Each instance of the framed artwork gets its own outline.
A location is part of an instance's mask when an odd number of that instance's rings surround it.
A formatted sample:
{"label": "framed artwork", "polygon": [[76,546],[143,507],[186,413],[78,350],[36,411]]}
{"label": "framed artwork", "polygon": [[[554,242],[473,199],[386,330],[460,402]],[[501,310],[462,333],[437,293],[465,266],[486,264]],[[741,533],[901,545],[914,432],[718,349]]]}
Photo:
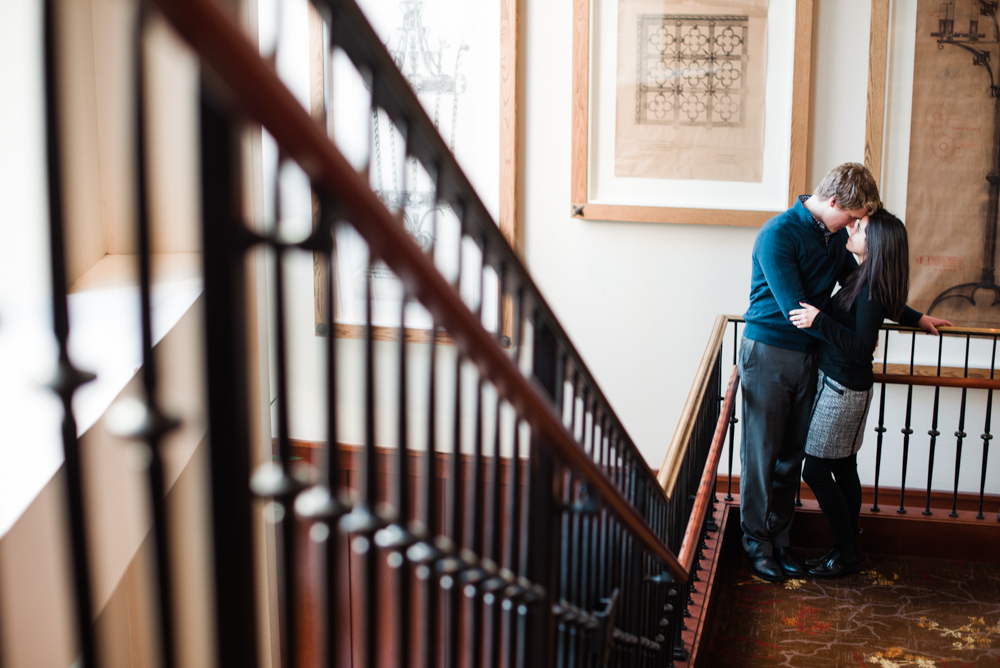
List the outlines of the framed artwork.
{"label": "framed artwork", "polygon": [[[494,0],[489,8],[457,0],[406,0],[402,2],[359,0],[359,5],[383,41],[510,244],[520,250],[522,234],[516,224],[517,0]],[[343,53],[325,61],[321,20],[315,15],[310,18],[310,93],[314,112],[321,115],[324,105],[330,110],[330,132],[348,161],[369,170],[371,187],[390,210],[397,211],[414,241],[428,249],[433,241],[435,261],[442,273],[450,277],[459,267],[478,267],[478,250],[461,241],[459,221],[448,206],[435,206],[434,183],[416,160],[405,156],[402,134],[382,111],[371,114],[366,86]],[[371,283],[374,335],[376,339],[398,339],[402,318],[403,287],[389,269],[377,262],[370,266],[366,244],[353,229],[345,225],[337,233],[335,267],[337,292],[333,317],[326,313],[328,269],[323,257],[315,255],[315,322],[317,335],[326,335],[332,320],[334,336],[356,338],[364,335],[366,282]],[[488,267],[479,286],[479,271],[463,271],[461,290],[469,304],[482,289],[484,326],[494,330],[500,325],[502,304],[497,277]],[[412,341],[431,341],[432,322],[428,313],[418,304],[408,304],[405,314],[405,337]],[[447,336],[438,332],[436,342],[448,342]]]}
{"label": "framed artwork", "polygon": [[574,0],[571,212],[574,217],[599,220],[758,226],[787,207],[806,187],[812,0]]}
{"label": "framed artwork", "polygon": [[1000,288],[996,281],[997,206],[1000,199],[1000,79],[997,64],[1000,59],[1000,31],[995,4],[976,0],[894,2],[873,0],[865,164],[880,177],[880,188],[886,207],[904,220],[908,230],[910,254],[910,304],[918,310],[948,319],[960,326],[996,327],[1000,320]]}

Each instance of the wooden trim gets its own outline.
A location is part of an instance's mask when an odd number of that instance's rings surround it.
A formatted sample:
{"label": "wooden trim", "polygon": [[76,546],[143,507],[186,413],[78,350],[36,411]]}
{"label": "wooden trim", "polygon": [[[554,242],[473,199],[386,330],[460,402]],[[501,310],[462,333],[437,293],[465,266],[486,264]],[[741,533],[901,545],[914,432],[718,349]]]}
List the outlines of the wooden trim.
{"label": "wooden trim", "polygon": [[658,482],[668,498],[672,497],[674,486],[684,460],[689,442],[694,429],[698,411],[708,387],[711,369],[721,349],[729,320],[726,316],[719,315],[716,319],[701,360],[695,374],[694,380],[684,405],[676,428],[657,477]]}
{"label": "wooden trim", "polygon": [[[590,31],[590,0],[574,0],[573,5],[572,73],[571,134],[571,200],[573,208],[587,204],[587,193],[589,153],[589,53]],[[590,209],[588,204],[588,217]],[[582,209],[579,215],[583,215]]]}
{"label": "wooden trim", "polygon": [[[995,336],[1000,336],[1000,328],[976,327],[943,326],[937,328],[940,333],[945,336],[963,336],[967,335],[985,338]],[[915,327],[911,327],[890,322],[884,322],[881,328],[886,331],[912,332],[923,333],[922,329]]]}
{"label": "wooden trim", "polygon": [[[588,200],[590,73],[589,47],[590,39],[590,0],[573,0],[573,39],[572,106],[571,127],[572,137],[571,160],[571,216],[580,219],[759,227],[781,211],[761,211],[683,208],[592,203]],[[806,192],[813,10],[813,0],[796,0],[795,36],[792,90],[792,115],[790,127],[788,206],[797,195]]]}
{"label": "wooden trim", "polygon": [[884,123],[889,17],[889,0],[872,0],[871,7],[869,62],[864,163],[879,183],[881,175]]}
{"label": "wooden trim", "polygon": [[905,385],[943,387],[958,387],[972,389],[979,389],[1000,390],[1000,379],[993,380],[978,378],[961,378],[938,376],[906,375],[899,375],[875,373],[874,378],[876,383]]}
{"label": "wooden trim", "polygon": [[[364,339],[366,335],[366,325],[352,325],[337,323],[334,326],[334,334],[335,338],[356,339]],[[400,327],[393,327],[373,326],[373,340],[378,341],[400,341]],[[409,343],[430,343],[432,336],[431,330],[405,328],[405,340]],[[441,345],[454,345],[454,340],[448,333],[442,330],[437,330],[434,334],[434,343]]]}
{"label": "wooden trim", "polygon": [[[879,500],[882,514],[890,513],[896,516],[895,510],[899,507],[900,487],[879,486]],[[920,515],[919,511],[925,508],[927,493],[925,489],[908,488],[904,497],[904,507],[915,514]],[[977,493],[959,492],[957,499],[957,511],[965,514],[978,512],[979,498]],[[940,490],[931,490],[930,505],[932,510],[950,510],[952,506],[953,492]],[[996,522],[996,514],[1000,509],[1000,494],[984,494],[984,512],[987,521]],[[869,512],[874,500],[874,486],[864,485],[862,489],[862,513]],[[716,477],[716,494],[725,496],[729,479],[727,475],[721,474]],[[803,483],[800,496],[803,501],[815,502],[815,497],[808,485]],[[739,475],[732,475],[734,497],[739,493]],[[941,514],[936,512],[935,517]]]}
{"label": "wooden trim", "polygon": [[887,364],[883,370],[881,363],[875,362],[872,367],[876,374],[880,372],[892,376],[910,375],[917,376],[952,378],[991,379],[991,373],[989,369],[971,368],[966,372],[965,368],[955,367],[942,367],[939,374],[936,366],[914,365],[911,375],[910,364]]}
{"label": "wooden trim", "polygon": [[718,529],[707,532],[704,538],[703,555],[699,560],[701,583],[689,593],[693,602],[687,606],[691,616],[686,622],[681,634],[683,644],[688,651],[687,660],[674,660],[675,668],[690,668],[698,666],[698,656],[705,630],[709,627],[714,607],[720,602],[715,590],[716,577],[719,572],[723,543],[727,538],[729,523],[731,519],[739,531],[739,508],[726,503],[719,503],[712,510]]}
{"label": "wooden trim", "polygon": [[500,0],[500,138],[499,203],[499,217],[498,224],[505,237],[520,257],[524,259],[524,251],[517,217],[518,195],[517,183],[519,154],[518,131],[518,119],[519,97],[518,92],[519,0]]}
{"label": "wooden trim", "polygon": [[[519,8],[520,0],[500,0],[500,124],[499,215],[498,224],[501,231],[519,258],[525,261],[523,225],[519,224],[518,212],[519,200],[518,171],[520,156],[518,137],[520,92],[519,87],[519,53],[520,35]],[[507,341],[513,341],[515,324],[514,301],[511,295],[500,293],[500,328]]]}
{"label": "wooden trim", "polygon": [[[776,211],[757,211],[677,208],[589,203],[583,199],[573,198],[573,217],[594,220],[611,220],[639,222],[690,224],[705,224],[727,226],[758,227],[780,212]],[[575,214],[577,207],[581,207],[580,212]]]}
{"label": "wooden trim", "polygon": [[797,196],[807,192],[807,174],[809,150],[808,142],[809,128],[813,7],[813,0],[797,0],[796,5],[796,17],[792,106],[791,134],[790,141],[788,206],[791,206]]}

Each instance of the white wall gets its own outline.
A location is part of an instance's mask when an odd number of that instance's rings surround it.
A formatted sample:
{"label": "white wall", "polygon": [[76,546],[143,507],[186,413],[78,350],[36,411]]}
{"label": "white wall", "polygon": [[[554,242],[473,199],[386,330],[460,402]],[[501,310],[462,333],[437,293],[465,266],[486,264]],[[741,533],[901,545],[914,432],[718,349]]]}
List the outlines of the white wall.
{"label": "white wall", "polygon": [[[610,222],[570,218],[572,27],[572,3],[524,1],[521,7],[521,37],[523,201],[527,264],[544,295],[563,324],[631,436],[653,469],[660,466],[717,314],[743,314],[748,302],[751,251],[756,228]],[[809,189],[832,167],[845,161],[864,161],[870,0],[815,0],[812,83],[807,184]],[[313,334],[312,259],[306,255],[288,258],[291,437],[312,440],[325,440],[323,371],[324,341]],[[963,489],[978,491],[985,392],[971,393]],[[942,399],[952,408],[943,413],[934,488],[951,489],[958,395],[953,392]],[[909,487],[925,485],[927,429],[931,428],[929,398],[916,391],[921,404],[914,412],[913,452],[907,483]],[[886,461],[882,484],[898,484],[900,433],[905,409],[896,392],[890,392]],[[380,419],[391,424],[393,369],[382,369]],[[285,4],[284,30],[305,33],[305,15],[298,0]],[[306,71],[306,55],[299,39],[284,55],[290,73]],[[862,479],[869,484],[874,480],[874,437],[861,454]],[[359,341],[339,341],[342,358],[349,364],[362,359]],[[360,443],[361,422],[344,419],[340,441]],[[285,218],[303,237],[308,233],[308,216]],[[350,393],[345,383],[340,396],[343,409],[350,409]],[[989,470],[1000,468],[1000,449],[995,447]],[[417,434],[425,416],[410,415]],[[427,365],[415,360],[415,375]],[[286,204],[292,200],[291,190],[282,197]],[[392,431],[382,427],[380,440]]]}
{"label": "white wall", "polygon": [[[702,354],[713,321],[718,314],[743,314],[748,304],[751,250],[757,229],[708,226],[606,222],[570,218],[572,23],[572,2],[524,2],[522,12],[525,133],[525,215],[527,263],[535,279],[650,466],[659,468]],[[815,0],[807,183],[810,190],[827,170],[845,161],[864,161],[870,0]],[[933,487],[952,489],[960,391],[943,391]],[[978,492],[986,392],[969,392],[961,489]],[[907,487],[926,487],[928,438],[932,417],[933,392],[917,388]],[[891,387],[887,404],[887,447],[880,484],[898,486],[906,392]],[[874,482],[875,442],[873,431],[878,415],[877,394],[859,464],[863,482]],[[946,347],[946,364],[962,367],[960,355]],[[928,340],[922,354],[929,364],[936,351],[936,344]],[[987,470],[996,471],[1000,463],[995,447]],[[1000,491],[998,480],[989,480],[986,491]],[[989,355],[979,354],[980,365],[989,366]],[[727,352],[723,364],[731,364],[731,352]],[[739,473],[738,451],[733,472]]]}
{"label": "white wall", "polygon": [[[718,314],[742,314],[748,303],[751,249],[757,229],[751,228],[590,221],[570,218],[572,3],[530,2],[525,6],[526,82],[524,105],[527,117],[524,147],[526,158],[525,205],[527,260],[533,275],[635,441],[652,466],[659,468],[714,320]],[[868,44],[869,0],[816,1],[809,186],[837,163],[863,160]]]}

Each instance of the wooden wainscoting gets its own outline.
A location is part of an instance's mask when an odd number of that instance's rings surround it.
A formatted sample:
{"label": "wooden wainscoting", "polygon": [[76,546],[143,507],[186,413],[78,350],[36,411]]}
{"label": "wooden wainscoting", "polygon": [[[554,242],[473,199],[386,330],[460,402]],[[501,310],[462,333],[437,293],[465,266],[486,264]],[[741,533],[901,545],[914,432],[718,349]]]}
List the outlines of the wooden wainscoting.
{"label": "wooden wainscoting", "polygon": [[[300,665],[319,668],[325,653],[323,597],[322,550],[309,536],[310,527],[298,519],[296,525],[299,552],[297,581],[300,587],[298,636]],[[361,574],[365,559],[349,549],[352,538],[334,530],[331,535],[331,548],[335,550],[339,586],[347,588],[337,597],[348,604],[334,611],[338,631],[333,639],[340,665],[363,665],[363,642],[359,625],[364,613],[361,608],[363,580]],[[418,663],[423,650],[422,639],[425,621],[414,614],[410,619],[411,657],[402,661],[398,655],[397,633],[398,615],[410,613],[400,609],[398,598],[399,572],[391,568],[380,557],[376,573],[377,641],[379,654],[373,664],[377,666],[394,666]],[[293,440],[291,451],[300,473],[308,477],[318,475],[316,468],[324,465],[326,444]],[[394,485],[397,453],[395,449],[377,448],[375,461],[377,486],[381,502],[389,501],[388,490]],[[409,452],[407,465],[411,508],[423,512],[422,490],[425,484],[423,452]],[[341,485],[353,487],[362,471],[362,447],[341,444],[339,448]],[[436,457],[436,481],[440,498],[445,500],[451,474],[449,454],[437,452]],[[413,610],[420,611],[423,584],[410,570],[408,580],[413,596]],[[512,459],[501,458],[501,491],[505,498],[510,485]],[[473,474],[472,456],[463,455],[461,470],[468,486]],[[452,604],[471,606],[471,600],[462,595],[449,597]],[[527,460],[521,462],[520,480],[523,487],[527,474]],[[501,524],[499,537],[503,545],[509,528]],[[484,479],[491,480],[490,463],[484,461]],[[485,522],[485,503],[476,521]],[[442,524],[446,519],[443,509],[438,519]],[[444,651],[443,642],[439,642],[439,657]],[[488,482],[484,493],[492,493]],[[469,631],[462,628],[462,637]]]}
{"label": "wooden wainscoting", "polygon": [[[927,500],[926,490],[906,490],[903,506],[905,513],[897,512],[900,507],[900,488],[880,487],[878,497],[879,511],[873,511],[874,489],[870,486],[864,486],[860,523],[863,532],[859,539],[859,546],[863,552],[910,555],[991,562],[1000,562],[1000,522],[997,515],[1000,510],[1000,495],[985,495],[983,507],[983,519],[977,519],[979,500],[978,494],[959,493],[956,506],[957,517],[950,517],[954,495],[947,492],[931,491],[929,516],[924,514]],[[803,483],[801,491],[802,504],[792,527],[792,544],[805,548],[826,548],[832,545],[833,538],[811,490]],[[718,476],[717,481],[717,497],[721,501],[725,498],[728,482],[728,476]],[[732,486],[734,503],[738,504],[739,476],[733,476]]]}

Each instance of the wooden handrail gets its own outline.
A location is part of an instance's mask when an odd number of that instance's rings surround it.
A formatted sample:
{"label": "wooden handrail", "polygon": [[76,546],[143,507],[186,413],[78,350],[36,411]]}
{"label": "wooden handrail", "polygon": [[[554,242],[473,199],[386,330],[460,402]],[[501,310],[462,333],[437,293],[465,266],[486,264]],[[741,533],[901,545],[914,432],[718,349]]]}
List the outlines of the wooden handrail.
{"label": "wooden handrail", "polygon": [[737,367],[733,366],[725,397],[718,420],[693,508],[689,518],[678,559],[685,571],[690,572],[693,565],[693,559],[701,539],[701,531],[710,503],[709,499],[716,491],[716,472],[723,449],[730,418],[734,412],[735,399],[740,380]]}
{"label": "wooden handrail", "polygon": [[369,245],[373,256],[383,259],[463,351],[495,385],[499,395],[511,403],[539,437],[561,461],[587,483],[630,534],[680,582],[689,577],[676,558],[637,511],[574,440],[544,399],[536,384],[523,376],[429,259],[374,194],[366,181],[356,172],[282,82],[232,20],[213,3],[205,0],[157,0],[157,4],[181,35],[197,50],[204,64],[218,74],[246,114],[267,129],[289,157],[293,158],[319,188],[338,194],[346,214]]}
{"label": "wooden handrail", "polygon": [[906,385],[976,389],[1000,390],[1000,379],[970,378],[960,378],[940,376],[889,374],[875,373],[874,378],[875,383]]}
{"label": "wooden handrail", "polygon": [[730,318],[721,314],[716,318],[703,355],[695,375],[695,379],[681,412],[680,421],[676,429],[657,477],[658,482],[668,498],[672,497],[673,489],[685,458],[687,449],[697,418],[697,407],[700,406],[707,390],[710,378],[710,370],[721,350],[722,344]]}

